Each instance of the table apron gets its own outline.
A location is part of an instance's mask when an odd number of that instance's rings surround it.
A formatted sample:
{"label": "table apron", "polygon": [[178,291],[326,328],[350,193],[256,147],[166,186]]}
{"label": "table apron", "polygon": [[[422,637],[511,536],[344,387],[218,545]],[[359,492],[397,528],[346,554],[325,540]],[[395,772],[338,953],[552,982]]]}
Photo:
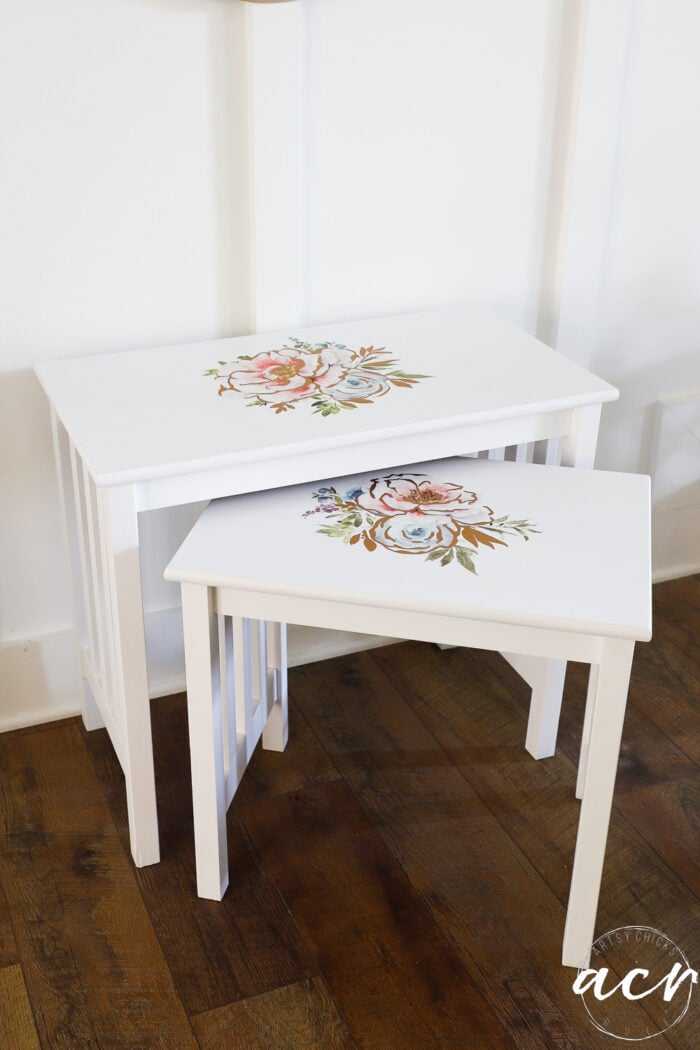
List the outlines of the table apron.
{"label": "table apron", "polygon": [[[591,409],[599,412],[599,406],[585,406],[581,409],[546,411],[492,421],[391,437],[376,437],[340,447],[335,445],[309,451],[291,450],[289,455],[188,472],[173,476],[133,482],[137,509],[145,511],[244,493],[264,490],[376,469],[385,469],[422,461],[489,452],[492,458],[526,459],[557,464],[561,456],[553,439],[576,437],[577,425],[581,414]],[[526,447],[550,441],[551,448]]]}
{"label": "table apron", "polygon": [[355,605],[348,602],[227,588],[223,586],[214,588],[216,612],[220,615],[299,624],[306,626],[390,636],[397,638],[524,654],[551,659],[570,660],[596,664],[600,659],[605,636],[581,631],[472,619],[466,617],[405,609],[387,608],[359,602]]}

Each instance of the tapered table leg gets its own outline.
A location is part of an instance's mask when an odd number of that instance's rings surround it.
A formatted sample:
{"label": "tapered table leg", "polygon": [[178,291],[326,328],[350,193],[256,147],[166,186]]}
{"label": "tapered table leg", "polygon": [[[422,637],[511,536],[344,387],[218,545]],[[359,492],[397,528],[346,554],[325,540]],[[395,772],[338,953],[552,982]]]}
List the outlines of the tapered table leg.
{"label": "tapered table leg", "polygon": [[109,584],[109,597],[114,649],[116,700],[115,720],[121,735],[119,751],[125,778],[131,849],[135,865],[142,866],[156,863],[160,860],[155,784],[140,571],[138,523],[133,487],[123,486],[99,489],[99,497],[102,502],[103,539]]}
{"label": "tapered table leg", "polygon": [[587,954],[594,939],[594,931],[620,747],[635,642],[625,639],[604,639],[601,659],[598,666],[587,764],[563,943],[563,964],[569,966],[587,966]]}
{"label": "tapered table leg", "polygon": [[200,897],[221,901],[229,882],[226,824],[226,796],[221,688],[220,683],[219,636],[212,591],[204,585],[182,584],[183,623],[186,660],[188,716],[192,783],[197,890]]}

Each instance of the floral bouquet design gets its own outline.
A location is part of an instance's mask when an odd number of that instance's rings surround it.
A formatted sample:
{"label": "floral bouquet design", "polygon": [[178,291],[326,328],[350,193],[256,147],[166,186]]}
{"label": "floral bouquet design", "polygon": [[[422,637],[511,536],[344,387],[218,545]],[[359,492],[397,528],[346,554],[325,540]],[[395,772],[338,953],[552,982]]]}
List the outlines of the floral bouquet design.
{"label": "floral bouquet design", "polygon": [[369,552],[375,551],[378,546],[399,554],[425,555],[426,561],[438,561],[442,567],[453,562],[476,575],[474,560],[478,547],[508,546],[504,537],[518,536],[528,541],[530,534],[540,532],[529,521],[512,519],[507,515],[496,517],[493,510],[481,502],[476,493],[454,483],[435,481],[425,475],[402,473],[372,479],[366,487],[355,486],[340,494],[334,487],[322,487],[312,494],[317,505],[304,513],[304,518],[322,514],[324,523],[317,532],[352,545],[361,544]]}
{"label": "floral bouquet design", "polygon": [[276,413],[294,410],[298,401],[310,400],[312,411],[325,417],[366,404],[370,404],[394,387],[409,388],[429,376],[407,373],[395,367],[398,363],[385,348],[363,347],[357,352],[341,343],[325,342],[312,344],[290,337],[288,344],[279,349],[250,356],[241,356],[230,362],[218,361],[218,367],[207,370],[203,375],[215,377],[220,383],[218,395],[233,391],[243,395],[250,407],[272,407]]}

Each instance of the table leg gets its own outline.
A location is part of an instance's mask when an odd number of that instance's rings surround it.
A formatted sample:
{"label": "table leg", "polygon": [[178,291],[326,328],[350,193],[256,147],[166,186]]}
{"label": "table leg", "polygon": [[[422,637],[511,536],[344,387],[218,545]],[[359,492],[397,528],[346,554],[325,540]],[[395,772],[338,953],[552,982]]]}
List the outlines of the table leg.
{"label": "table leg", "polygon": [[581,808],[563,942],[563,965],[575,967],[588,965],[588,953],[594,939],[595,924],[620,747],[635,642],[627,639],[605,639],[596,679],[587,768]]}
{"label": "table leg", "polygon": [[560,660],[534,658],[527,680],[532,689],[526,737],[526,749],[536,760],[555,755],[556,744],[567,662]]}
{"label": "table leg", "polygon": [[597,444],[601,410],[601,404],[594,404],[581,407],[573,411],[572,426],[570,432],[561,439],[561,465],[574,467],[593,468]]}
{"label": "table leg", "polygon": [[219,633],[212,592],[207,586],[183,583],[181,587],[186,665],[188,715],[192,786],[197,885],[198,896],[221,901],[229,882],[226,821],[226,792],[221,688],[220,682]]}
{"label": "table leg", "polygon": [[135,864],[140,867],[158,862],[160,858],[146,656],[139,553],[138,519],[133,488],[129,486],[99,488],[98,493],[109,597],[109,618],[112,635],[116,690],[114,720],[121,739],[117,748],[125,778],[131,849]]}
{"label": "table leg", "polygon": [[582,731],[576,790],[576,798],[583,799],[589,758],[591,728],[597,684],[598,665],[591,665],[589,675],[583,727]]}
{"label": "table leg", "polygon": [[[562,701],[566,663],[559,661],[542,661],[538,659],[527,662],[527,672],[523,675],[532,687],[532,693],[526,741],[526,749],[537,759],[553,755],[555,750]],[[600,403],[579,407],[573,411],[571,431],[560,440],[560,461],[562,466],[592,468],[594,463],[601,411]]]}

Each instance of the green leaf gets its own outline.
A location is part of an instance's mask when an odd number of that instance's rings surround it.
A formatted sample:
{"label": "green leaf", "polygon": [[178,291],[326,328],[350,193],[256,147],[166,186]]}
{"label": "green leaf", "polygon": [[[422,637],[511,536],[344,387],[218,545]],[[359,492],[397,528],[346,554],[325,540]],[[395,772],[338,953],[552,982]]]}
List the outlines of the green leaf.
{"label": "green leaf", "polygon": [[414,374],[405,372],[402,370],[395,370],[391,372],[390,371],[389,375],[396,376],[404,379],[408,379],[419,380],[427,378],[432,378],[431,376],[420,374]]}
{"label": "green leaf", "polygon": [[344,538],[348,530],[334,526],[326,526],[318,529],[317,532],[335,538]]}
{"label": "green leaf", "polygon": [[445,553],[445,548],[436,548],[427,555],[426,561],[433,561],[438,559],[442,557]]}
{"label": "green leaf", "polygon": [[476,575],[476,570],[472,560],[473,556],[471,552],[466,548],[458,546],[455,549],[457,560],[460,565],[472,573]]}
{"label": "green leaf", "polygon": [[454,549],[449,549],[440,562],[441,566],[444,566],[450,563],[453,559],[454,555]]}
{"label": "green leaf", "polygon": [[[339,524],[345,527],[356,528],[361,526],[362,522],[362,516],[358,513],[357,513],[347,515],[341,519],[340,518]],[[338,501],[342,507],[342,501]]]}

